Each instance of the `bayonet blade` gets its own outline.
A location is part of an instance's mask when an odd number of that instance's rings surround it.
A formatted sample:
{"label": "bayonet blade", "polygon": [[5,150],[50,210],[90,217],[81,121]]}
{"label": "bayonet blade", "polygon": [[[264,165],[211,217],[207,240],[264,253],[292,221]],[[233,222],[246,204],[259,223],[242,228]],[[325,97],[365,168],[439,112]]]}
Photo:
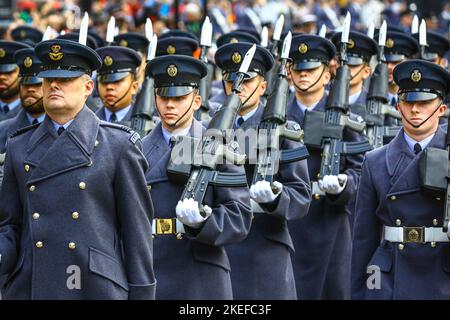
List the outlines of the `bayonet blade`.
{"label": "bayonet blade", "polygon": [[245,55],[245,56],[239,70],[239,73],[247,73],[254,55],[256,51],[256,46],[254,43],[250,49],[249,49]]}
{"label": "bayonet blade", "polygon": [[262,30],[261,37],[261,41],[260,45],[265,48],[269,47],[268,46],[268,29],[265,25]]}
{"label": "bayonet blade", "polygon": [[369,26],[368,27],[367,36],[371,38],[372,39],[374,39],[375,26],[373,22],[374,21],[370,22]]}
{"label": "bayonet blade", "polygon": [[378,44],[381,48],[382,45],[384,47],[386,43],[387,28],[387,24],[386,21],[383,21],[382,26],[380,28],[378,40]]}
{"label": "bayonet blade", "polygon": [[109,21],[107,26],[106,41],[106,42],[111,43],[114,41],[115,25],[115,17],[112,16]]}
{"label": "bayonet blade", "polygon": [[52,28],[49,26],[47,26],[46,30],[43,35],[42,41],[46,41],[50,39],[52,32]]}
{"label": "bayonet blade", "polygon": [[411,34],[415,34],[419,32],[419,19],[417,15],[414,15],[414,16],[411,27]]}
{"label": "bayonet blade", "polygon": [[148,48],[147,60],[149,61],[155,58],[156,53],[157,41],[157,35],[155,34],[153,34]]}
{"label": "bayonet blade", "polygon": [[282,13],[278,19],[275,26],[273,36],[273,40],[278,41],[280,40],[282,31],[283,30],[284,20],[284,16]]}
{"label": "bayonet blade", "polygon": [[327,28],[325,24],[324,23],[321,27],[320,31],[319,31],[318,35],[323,38],[327,38],[326,37]]}
{"label": "bayonet blade", "polygon": [[87,38],[87,34],[89,21],[89,17],[87,12],[85,12],[85,13],[80,26],[79,37],[79,43],[83,45],[86,45]]}
{"label": "bayonet blade", "polygon": [[201,37],[200,45],[203,46],[207,47],[211,47],[212,37],[212,24],[211,24],[208,16],[206,16],[205,20],[202,26]]}
{"label": "bayonet blade", "polygon": [[351,18],[350,11],[349,13],[348,11],[343,24],[343,28],[341,36],[341,42],[344,43],[348,43],[349,39],[350,26],[351,22]]}
{"label": "bayonet blade", "polygon": [[150,42],[152,39],[153,33],[153,29],[152,22],[150,18],[148,18],[146,19],[145,28],[145,35]]}
{"label": "bayonet blade", "polygon": [[424,19],[422,19],[419,29],[419,42],[420,46],[428,46],[427,41],[427,37],[426,32],[427,32],[426,28],[426,24]]}
{"label": "bayonet blade", "polygon": [[283,46],[281,55],[281,59],[287,59],[289,58],[290,46],[291,48],[292,35],[291,31],[289,31],[283,43]]}

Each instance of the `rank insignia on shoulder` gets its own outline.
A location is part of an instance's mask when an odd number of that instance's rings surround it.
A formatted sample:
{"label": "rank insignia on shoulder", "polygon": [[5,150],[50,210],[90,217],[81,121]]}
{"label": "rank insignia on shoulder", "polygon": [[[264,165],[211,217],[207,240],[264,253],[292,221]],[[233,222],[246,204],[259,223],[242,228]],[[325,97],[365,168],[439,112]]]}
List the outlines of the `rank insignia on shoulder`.
{"label": "rank insignia on shoulder", "polygon": [[129,139],[133,144],[137,144],[135,143],[140,140],[140,135],[136,132],[134,132]]}

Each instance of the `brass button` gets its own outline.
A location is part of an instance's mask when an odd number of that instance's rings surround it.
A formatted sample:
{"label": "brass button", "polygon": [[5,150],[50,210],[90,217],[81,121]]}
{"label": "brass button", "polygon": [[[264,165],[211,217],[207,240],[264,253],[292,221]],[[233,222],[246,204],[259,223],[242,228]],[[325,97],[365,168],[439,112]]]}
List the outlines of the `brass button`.
{"label": "brass button", "polygon": [[433,248],[437,247],[437,243],[435,242],[431,242],[431,247]]}
{"label": "brass button", "polygon": [[315,194],[314,196],[315,200],[320,200],[321,197],[320,194]]}
{"label": "brass button", "polygon": [[29,165],[25,165],[24,168],[26,172],[29,172],[30,168],[30,166]]}
{"label": "brass button", "polygon": [[34,220],[38,220],[40,218],[40,214],[38,213],[33,213],[32,217],[33,217]]}
{"label": "brass button", "polygon": [[91,159],[87,166],[90,167],[92,167],[93,163],[93,162]]}
{"label": "brass button", "polygon": [[322,178],[320,177],[320,173],[321,172],[317,173],[316,177],[317,175],[317,179],[318,179]]}
{"label": "brass button", "polygon": [[73,212],[72,215],[72,219],[77,220],[79,217],[79,213],[77,212]]}
{"label": "brass button", "polygon": [[395,222],[397,226],[401,226],[401,220],[400,219],[396,219],[396,221]]}
{"label": "brass button", "polygon": [[434,226],[437,226],[438,224],[438,220],[437,219],[433,219],[433,221],[432,221]]}
{"label": "brass button", "polygon": [[397,199],[395,195],[394,195],[390,197],[390,200],[395,201]]}
{"label": "brass button", "polygon": [[76,244],[74,242],[70,242],[68,245],[68,247],[69,249],[74,250],[76,248]]}
{"label": "brass button", "polygon": [[99,141],[97,139],[94,144],[94,147],[97,147],[99,145]]}
{"label": "brass button", "polygon": [[436,197],[436,200],[439,201],[442,199],[440,197]]}
{"label": "brass button", "polygon": [[32,192],[36,190],[36,187],[33,185],[29,187],[29,191]]}
{"label": "brass button", "polygon": [[79,188],[82,190],[86,189],[86,183],[84,182],[80,182],[79,184]]}
{"label": "brass button", "polygon": [[404,245],[400,243],[398,246],[399,251],[400,250],[403,250],[404,249]]}
{"label": "brass button", "polygon": [[43,247],[43,242],[39,241],[37,242],[36,243],[36,247],[40,249],[41,248]]}
{"label": "brass button", "polygon": [[150,192],[152,188],[151,185],[147,185],[148,192],[149,190]]}

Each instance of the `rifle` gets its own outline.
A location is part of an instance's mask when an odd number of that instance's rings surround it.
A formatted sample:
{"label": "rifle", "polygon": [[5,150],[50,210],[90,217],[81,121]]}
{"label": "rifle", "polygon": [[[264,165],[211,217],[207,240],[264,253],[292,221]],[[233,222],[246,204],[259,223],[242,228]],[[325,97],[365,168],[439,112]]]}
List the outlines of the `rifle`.
{"label": "rifle", "polygon": [[383,146],[383,138],[389,138],[394,137],[388,134],[391,133],[395,133],[399,131],[401,127],[397,127],[395,131],[392,127],[388,131],[384,124],[386,117],[391,117],[397,119],[401,119],[400,113],[389,105],[388,92],[388,68],[384,54],[384,49],[386,41],[387,25],[385,21],[384,21],[380,29],[378,42],[379,48],[378,59],[378,63],[374,72],[371,78],[366,109],[366,114],[364,118],[367,125],[367,134],[370,144],[375,148]]}
{"label": "rifle", "polygon": [[[445,199],[443,217],[442,231],[447,233],[448,231],[450,220],[450,130],[447,129],[446,144],[446,149],[442,149],[429,147],[423,150],[424,151],[420,154],[419,165],[419,182],[421,187],[431,192],[434,198],[441,198]],[[448,125],[450,125],[450,117],[448,120]]]}
{"label": "rifle", "polygon": [[[275,59],[276,62],[277,60],[279,48],[279,44],[283,28],[284,20],[284,15],[280,15],[280,16],[276,23],[272,39],[273,39],[271,46],[270,51]],[[273,85],[277,78],[277,70],[275,66],[267,73],[266,78],[267,84],[267,88],[264,94],[264,97],[268,97],[270,94],[273,87],[274,89]]]}
{"label": "rifle", "polygon": [[183,164],[179,165],[177,164],[183,162],[176,158],[179,153],[177,146],[182,144],[185,139],[191,139],[188,137],[178,137],[178,138],[172,150],[171,157],[167,170],[169,178],[177,179],[184,175],[189,175],[185,188],[182,194],[181,199],[193,198],[199,205],[200,213],[204,215],[203,205],[202,205],[207,189],[208,185],[213,185],[231,187],[238,187],[247,186],[247,181],[245,173],[226,173],[216,171],[217,165],[221,163],[224,158],[236,164],[241,165],[245,163],[245,156],[237,153],[237,142],[227,143],[230,139],[227,132],[232,129],[235,118],[242,105],[240,98],[238,94],[245,79],[249,67],[256,50],[256,45],[253,45],[251,49],[247,52],[240,67],[237,77],[233,84],[232,92],[226,99],[224,104],[213,116],[201,141],[197,144],[197,148],[195,154],[194,163],[190,165]]}
{"label": "rifle", "polygon": [[[298,123],[292,121],[286,122],[286,106],[289,87],[289,83],[287,79],[287,64],[289,61],[289,53],[291,44],[292,36],[290,31],[284,41],[281,56],[281,62],[274,88],[276,88],[269,97],[263,113],[262,120],[258,128],[258,136],[262,134],[268,137],[266,146],[258,146],[258,160],[254,170],[252,185],[259,181],[266,181],[270,182],[273,193],[277,193],[280,191],[273,184],[273,178],[277,171],[279,163],[286,163],[298,161],[305,159],[309,156],[308,149],[304,146],[293,149],[277,151],[280,144],[280,139],[284,138],[295,141],[301,141],[303,137],[303,132]],[[257,203],[252,201],[252,205],[255,209],[254,212],[264,212]],[[288,126],[293,128],[289,130]]]}
{"label": "rifle", "polygon": [[[135,103],[133,109],[130,122],[130,127],[134,130],[139,133],[141,137],[145,136],[155,127],[155,123],[153,121],[153,115],[155,111],[154,81],[154,79],[148,76],[146,76],[142,85],[141,91],[137,94]],[[147,57],[147,61],[154,59],[156,51],[157,40],[157,36],[153,34],[149,45]]]}
{"label": "rifle", "polygon": [[[318,144],[313,142],[317,140],[322,150],[322,157],[319,176],[317,177],[320,179],[327,175],[333,175],[337,176],[340,172],[340,163],[341,155],[358,154],[371,150],[372,148],[368,140],[347,142],[342,141],[345,128],[358,132],[363,132],[365,128],[365,122],[350,119],[348,101],[350,72],[347,63],[347,56],[346,51],[349,37],[350,19],[349,12],[345,20],[341,38],[340,51],[340,58],[341,64],[337,71],[334,82],[326,108],[325,113],[319,112],[307,112],[305,121],[305,144]],[[313,192],[317,194],[323,194],[317,186],[317,182],[313,182]],[[312,126],[312,131],[310,136],[306,126],[309,121]],[[307,143],[309,139],[313,143]],[[310,116],[312,121],[307,120]]]}
{"label": "rifle", "polygon": [[202,103],[200,108],[195,112],[194,116],[198,121],[209,120],[209,112],[210,108],[209,103],[209,99],[212,81],[213,77],[214,69],[213,65],[210,64],[207,57],[208,51],[211,46],[212,36],[212,25],[210,22],[209,17],[206,17],[202,27],[200,44],[201,46],[201,52],[200,59],[206,64],[207,68],[207,75],[200,80],[199,89],[199,93],[202,99]]}

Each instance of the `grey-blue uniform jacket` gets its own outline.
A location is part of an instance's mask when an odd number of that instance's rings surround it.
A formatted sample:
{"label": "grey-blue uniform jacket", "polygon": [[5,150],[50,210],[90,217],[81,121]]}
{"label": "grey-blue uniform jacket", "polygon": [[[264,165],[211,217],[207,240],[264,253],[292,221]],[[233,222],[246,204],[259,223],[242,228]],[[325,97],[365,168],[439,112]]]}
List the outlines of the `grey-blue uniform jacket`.
{"label": "grey-blue uniform jacket", "polygon": [[11,138],[7,146],[4,181],[0,194],[0,251],[2,255],[0,274],[8,274],[3,297],[7,299],[153,299],[155,292],[155,281],[152,262],[151,220],[153,216],[152,202],[146,188],[145,171],[148,165],[141,151],[139,138],[121,127],[100,121],[88,108],[84,107],[65,131],[58,137],[50,118],[46,117],[41,125],[32,126]]}
{"label": "grey-blue uniform jacket", "polygon": [[[296,281],[298,299],[348,299],[350,295],[350,272],[351,250],[351,237],[347,206],[356,195],[363,155],[341,156],[340,171],[348,176],[347,185],[341,194],[321,196],[317,199],[314,194],[307,217],[297,221],[289,221],[289,227],[295,248],[294,271]],[[320,171],[321,159],[321,149],[307,147],[310,154],[308,161],[309,175],[312,181],[317,180],[317,176]],[[288,105],[287,113],[288,119],[298,122],[304,128],[304,115],[298,106],[294,96]],[[355,141],[360,139],[360,135],[348,130],[344,130],[344,141]],[[325,94],[313,111],[324,111],[326,103],[328,97]]]}
{"label": "grey-blue uniform jacket", "polygon": [[5,114],[3,110],[1,108],[0,111],[0,122],[2,122],[2,121],[16,117],[17,115],[22,109],[21,105],[18,105],[7,113]]}
{"label": "grey-blue uniform jacket", "polygon": [[[282,192],[276,200],[272,203],[260,206],[268,213],[254,213],[254,217],[249,235],[244,241],[226,247],[230,258],[232,270],[231,274],[234,298],[239,300],[246,299],[297,299],[291,255],[295,251],[288,228],[288,221],[302,218],[307,214],[311,198],[311,192],[306,160],[294,162],[280,164],[279,170],[274,177],[274,181],[280,181],[283,185]],[[245,136],[245,132],[251,129],[256,129],[260,123],[264,107],[260,105],[255,113],[236,130],[235,134]],[[282,139],[280,145],[280,150],[293,149],[303,145],[298,142]],[[248,183],[251,186],[255,164],[245,164]],[[255,148],[254,140],[251,140],[250,148]],[[247,156],[252,153],[246,149]]]}
{"label": "grey-blue uniform jacket", "polygon": [[[445,197],[433,197],[421,190],[419,183],[419,169],[418,164],[420,154],[416,156],[409,148],[404,138],[403,128],[389,144],[367,153],[363,165],[356,206],[356,216],[354,230],[352,268],[352,299],[450,299],[450,242],[437,242],[435,248],[429,243],[404,243],[399,249],[399,243],[386,241],[382,236],[383,226],[398,227],[397,222],[402,227],[436,227],[441,230]],[[373,272],[367,273],[367,267],[372,265],[378,267],[380,271],[379,289],[369,290],[366,281]],[[439,127],[428,147],[444,149],[446,132]]]}
{"label": "grey-blue uniform jacket", "polygon": [[[99,117],[99,119],[106,121],[109,121],[109,119],[106,119],[105,114],[105,110],[103,110],[107,107],[103,106],[94,113]],[[124,122],[131,121],[131,117],[133,110],[133,104],[130,109],[125,116],[120,122]]]}
{"label": "grey-blue uniform jacket", "polygon": [[[154,240],[154,264],[158,287],[156,294],[156,299],[232,299],[232,292],[230,274],[230,263],[224,247],[226,245],[243,240],[249,232],[251,221],[250,201],[248,187],[237,187],[229,188],[213,186],[209,186],[203,203],[212,208],[212,214],[199,229],[194,229],[184,226],[186,233],[180,241],[174,234],[157,235]],[[176,218],[176,207],[184,189],[184,185],[169,181],[166,170],[172,149],[167,144],[162,133],[160,122],[151,133],[143,139],[143,147],[145,156],[150,165],[146,175],[148,185],[155,207],[155,218]],[[219,165],[217,170],[228,172],[244,172],[244,168],[231,165]],[[190,130],[190,135],[200,134],[204,129],[198,121],[194,120]]]}

